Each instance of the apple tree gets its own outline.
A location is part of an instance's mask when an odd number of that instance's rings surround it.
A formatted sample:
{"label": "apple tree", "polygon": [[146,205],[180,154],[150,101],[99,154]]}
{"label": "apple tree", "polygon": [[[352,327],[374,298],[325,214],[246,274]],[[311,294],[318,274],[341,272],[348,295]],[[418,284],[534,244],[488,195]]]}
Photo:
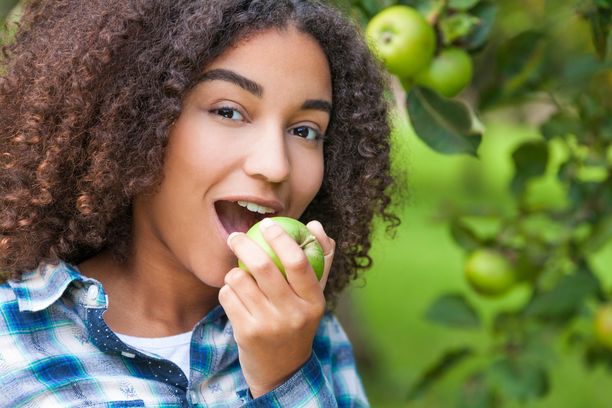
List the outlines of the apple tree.
{"label": "apple tree", "polygon": [[[446,373],[471,359],[478,368],[464,378],[464,387],[459,391],[458,406],[491,407],[543,398],[551,389],[550,375],[555,365],[553,342],[563,341],[572,352],[580,354],[587,368],[602,366],[612,370],[612,294],[590,264],[592,256],[612,239],[612,69],[611,0],[582,0],[519,2],[524,12],[538,14],[538,24],[501,24],[500,7],[508,1],[470,0],[338,0],[363,26],[371,47],[402,86],[405,96],[407,114],[417,136],[433,150],[445,155],[464,154],[479,157],[479,146],[488,133],[477,117],[501,107],[519,111],[536,110],[540,138],[523,142],[512,153],[514,173],[507,189],[512,202],[510,208],[498,209],[489,206],[452,203],[441,211],[457,244],[465,251],[465,264],[456,266],[472,290],[484,299],[500,299],[520,287],[529,293],[517,308],[496,310],[491,321],[483,319],[482,314],[465,293],[445,293],[432,300],[425,317],[433,323],[446,326],[450,330],[487,330],[490,346],[481,350],[469,344],[443,352],[414,384],[407,384],[408,398],[413,400],[433,389]],[[551,173],[558,193],[550,202],[533,199],[539,181]],[[588,27],[590,35],[586,44],[572,37],[575,23]],[[430,51],[428,39],[430,29],[435,35],[435,44]],[[415,10],[423,19],[410,17]],[[493,228],[478,228],[485,222]]]}

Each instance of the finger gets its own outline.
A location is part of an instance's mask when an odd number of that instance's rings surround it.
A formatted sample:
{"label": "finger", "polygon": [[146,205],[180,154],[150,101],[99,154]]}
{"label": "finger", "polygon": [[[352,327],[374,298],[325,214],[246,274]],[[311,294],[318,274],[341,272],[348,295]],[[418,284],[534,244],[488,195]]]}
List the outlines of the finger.
{"label": "finger", "polygon": [[232,233],[228,238],[228,244],[232,250],[236,255],[244,264],[264,295],[269,299],[285,296],[292,293],[292,291],[287,282],[268,254],[255,242],[243,233]]}
{"label": "finger", "polygon": [[277,224],[269,219],[264,219],[261,224],[261,230],[265,240],[276,254],[284,268],[286,277],[289,284],[296,294],[303,299],[308,300],[312,300],[319,299],[321,295],[321,290],[315,274],[304,252],[291,236],[290,236]]}
{"label": "finger", "polygon": [[267,301],[265,294],[263,294],[252,276],[247,272],[239,268],[234,268],[225,275],[225,284],[231,288],[247,310],[252,316],[256,316],[262,313],[266,309]]}
{"label": "finger", "polygon": [[247,324],[251,321],[252,317],[238,296],[229,285],[225,285],[220,288],[218,295],[218,299],[228,318],[234,326],[239,326]]}
{"label": "finger", "polygon": [[326,234],[322,225],[319,221],[314,220],[309,222],[306,226],[310,231],[317,239],[322,248],[325,255],[327,255],[334,251],[335,247],[335,241]]}
{"label": "finger", "polygon": [[336,244],[335,241],[326,234],[320,222],[315,220],[308,223],[307,227],[316,238],[323,250],[324,256],[324,272],[319,282],[322,289],[325,288],[329,275],[334,256]]}

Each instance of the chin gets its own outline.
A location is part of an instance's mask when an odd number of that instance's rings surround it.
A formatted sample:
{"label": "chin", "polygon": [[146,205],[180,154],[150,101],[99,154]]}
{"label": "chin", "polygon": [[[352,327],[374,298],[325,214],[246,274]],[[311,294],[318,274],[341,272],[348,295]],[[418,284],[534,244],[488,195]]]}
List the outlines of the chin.
{"label": "chin", "polygon": [[205,262],[207,261],[198,262],[196,267],[192,269],[193,273],[197,279],[207,286],[215,288],[221,288],[225,284],[224,280],[226,275],[230,270],[238,265],[237,259],[233,255],[228,257],[228,259],[220,260],[216,262]]}

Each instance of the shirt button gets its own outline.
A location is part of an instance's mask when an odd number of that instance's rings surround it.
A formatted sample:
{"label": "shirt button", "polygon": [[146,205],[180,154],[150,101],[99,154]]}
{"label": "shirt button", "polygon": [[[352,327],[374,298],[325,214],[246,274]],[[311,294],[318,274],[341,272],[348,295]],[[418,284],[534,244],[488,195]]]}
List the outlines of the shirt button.
{"label": "shirt button", "polygon": [[88,288],[87,295],[87,301],[89,305],[97,305],[97,301],[99,292],[97,285],[93,284]]}

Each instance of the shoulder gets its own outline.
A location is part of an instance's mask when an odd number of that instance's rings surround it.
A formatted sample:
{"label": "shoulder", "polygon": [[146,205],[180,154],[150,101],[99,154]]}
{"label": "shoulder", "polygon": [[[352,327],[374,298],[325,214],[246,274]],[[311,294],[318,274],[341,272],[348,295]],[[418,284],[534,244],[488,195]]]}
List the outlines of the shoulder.
{"label": "shoulder", "polygon": [[39,326],[44,323],[49,307],[57,302],[61,297],[70,283],[78,278],[78,274],[67,264],[60,262],[56,264],[41,264],[37,269],[23,273],[20,280],[9,280],[0,285],[0,336],[9,332],[24,332]]}
{"label": "shoulder", "polygon": [[2,341],[2,337],[13,331],[12,329],[16,322],[20,317],[18,298],[10,284],[6,282],[0,285],[0,344],[5,345]]}
{"label": "shoulder", "polygon": [[17,302],[17,298],[13,290],[9,284],[6,282],[0,285],[0,337],[4,333],[7,326],[7,319],[8,319],[15,314],[14,312],[16,308],[18,308]]}
{"label": "shoulder", "polygon": [[0,377],[2,377],[4,367],[5,357],[3,356],[4,352],[16,352],[17,349],[13,347],[14,345],[12,333],[13,333],[14,322],[19,318],[19,310],[17,298],[14,292],[9,284],[6,282],[0,285]]}
{"label": "shoulder", "polygon": [[9,284],[8,282],[3,282],[5,283],[0,284],[0,305],[7,303],[16,301],[16,296],[13,290]]}
{"label": "shoulder", "polygon": [[[17,298],[15,293],[9,283],[5,281],[5,283],[0,284],[0,322],[5,315],[7,314],[2,312],[9,307],[17,304]],[[0,326],[1,328],[1,323]]]}

